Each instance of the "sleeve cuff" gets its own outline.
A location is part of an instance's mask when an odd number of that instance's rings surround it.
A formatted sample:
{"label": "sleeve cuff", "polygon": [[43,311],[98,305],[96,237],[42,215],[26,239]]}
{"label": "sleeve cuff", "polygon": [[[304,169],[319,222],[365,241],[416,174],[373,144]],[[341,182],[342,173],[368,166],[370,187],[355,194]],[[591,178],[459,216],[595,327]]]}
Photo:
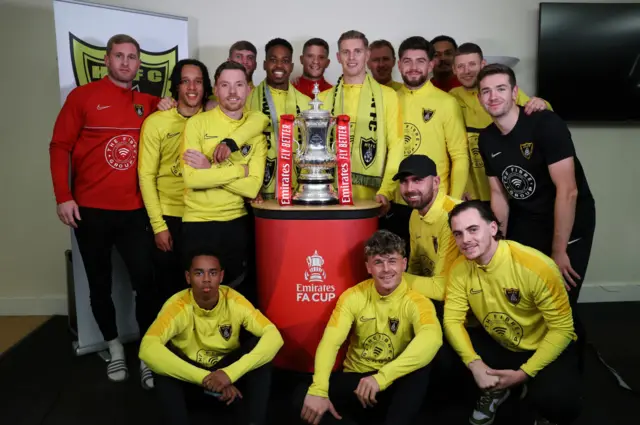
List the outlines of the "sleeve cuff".
{"label": "sleeve cuff", "polygon": [[380,388],[380,391],[385,391],[383,390],[387,389],[390,384],[380,373],[379,373],[372,375],[378,384]]}
{"label": "sleeve cuff", "polygon": [[316,396],[326,398],[328,398],[328,390],[322,389],[315,387],[312,385],[307,392],[308,395]]}
{"label": "sleeve cuff", "polygon": [[230,148],[231,152],[235,152],[239,150],[239,149],[236,143],[233,139],[227,138],[223,139],[220,143],[224,143]]}

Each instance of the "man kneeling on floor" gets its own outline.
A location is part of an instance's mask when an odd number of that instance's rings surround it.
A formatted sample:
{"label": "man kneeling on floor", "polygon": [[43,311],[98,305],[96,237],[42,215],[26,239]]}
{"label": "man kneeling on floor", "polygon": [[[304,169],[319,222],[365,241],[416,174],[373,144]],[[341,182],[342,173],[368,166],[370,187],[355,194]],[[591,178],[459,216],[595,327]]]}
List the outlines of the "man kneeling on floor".
{"label": "man kneeling on floor", "polygon": [[[451,210],[449,221],[453,235],[462,254],[451,267],[444,308],[444,328],[447,339],[458,353],[471,372],[482,394],[470,419],[472,425],[486,425],[494,422],[497,407],[518,387],[521,402],[518,411],[519,419],[513,418],[507,423],[570,424],[578,417],[580,410],[580,382],[578,354],[575,344],[576,336],[568,297],[561,272],[552,259],[534,249],[512,241],[503,240],[496,217],[488,206],[480,201],[470,201],[459,204]],[[469,307],[482,326],[467,330],[463,324]]]}
{"label": "man kneeling on floor", "polygon": [[[236,424],[264,424],[269,395],[271,372],[268,363],[272,360],[283,344],[283,340],[277,328],[259,311],[238,292],[221,284],[225,272],[217,254],[203,251],[192,256],[186,276],[190,288],[177,293],[168,300],[142,340],[139,355],[155,373],[155,385],[159,400],[168,422],[173,425],[189,424],[187,401],[202,406],[223,403],[232,406]],[[254,336],[241,345],[239,338],[242,326]]]}
{"label": "man kneeling on floor", "polygon": [[[402,276],[406,266],[405,240],[387,230],[379,230],[367,242],[365,248],[366,267],[372,278],[360,283],[344,292],[337,302],[316,352],[313,382],[306,392],[306,386],[296,392],[295,403],[301,410],[301,418],[309,424],[345,423],[341,415],[360,423],[373,424],[373,418],[382,419],[385,425],[411,424],[421,406],[427,390],[431,361],[442,345],[442,331],[431,301],[409,288]],[[353,328],[342,371],[331,373],[339,349]]]}

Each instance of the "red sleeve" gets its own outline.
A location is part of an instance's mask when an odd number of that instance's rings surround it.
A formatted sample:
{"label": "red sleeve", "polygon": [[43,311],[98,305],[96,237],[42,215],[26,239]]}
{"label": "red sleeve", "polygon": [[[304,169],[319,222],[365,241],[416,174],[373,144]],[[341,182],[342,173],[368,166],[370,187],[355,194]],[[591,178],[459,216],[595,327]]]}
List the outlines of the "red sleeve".
{"label": "red sleeve", "polygon": [[68,96],[58,116],[54,127],[53,134],[49,149],[50,155],[50,165],[56,201],[59,204],[73,199],[69,183],[69,176],[70,154],[73,150],[84,124],[83,99],[79,91],[75,88]]}

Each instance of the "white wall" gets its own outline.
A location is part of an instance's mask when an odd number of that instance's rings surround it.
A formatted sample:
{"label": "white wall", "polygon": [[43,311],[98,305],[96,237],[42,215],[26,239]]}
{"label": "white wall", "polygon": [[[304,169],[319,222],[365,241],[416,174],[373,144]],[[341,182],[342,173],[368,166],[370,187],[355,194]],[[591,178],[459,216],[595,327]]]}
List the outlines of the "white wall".
{"label": "white wall", "polygon": [[[10,0],[0,2],[0,29],[2,36],[2,77],[0,81],[3,97],[0,127],[0,167],[3,183],[0,187],[0,314],[65,313],[65,274],[63,251],[69,247],[69,232],[57,221],[48,164],[48,145],[54,120],[59,109],[59,98],[52,0]],[[263,46],[271,38],[282,37],[291,41],[298,55],[305,40],[311,37],[323,37],[330,43],[332,63],[326,75],[333,82],[340,73],[335,54],[337,37],[347,29],[363,30],[370,40],[386,38],[396,46],[407,36],[422,35],[428,38],[444,33],[453,36],[458,42],[473,41],[480,44],[487,55],[518,56],[522,61],[515,67],[521,88],[533,95],[537,36],[538,1],[528,0],[441,1],[431,0],[360,0],[290,1],[285,8],[278,3],[256,0],[237,2],[213,0],[103,0],[107,4],[190,17],[193,53],[207,64],[212,72],[226,57],[229,45],[240,39],[250,39],[259,49],[259,67],[253,80],[257,83],[265,76],[260,64],[264,56]],[[640,129],[631,127],[611,128],[572,128],[575,143],[596,200],[598,224],[583,300],[640,299],[640,270],[635,261],[635,249],[640,243],[640,231],[635,224],[635,209],[639,206],[637,160],[640,156]],[[301,72],[298,64],[294,74]]]}

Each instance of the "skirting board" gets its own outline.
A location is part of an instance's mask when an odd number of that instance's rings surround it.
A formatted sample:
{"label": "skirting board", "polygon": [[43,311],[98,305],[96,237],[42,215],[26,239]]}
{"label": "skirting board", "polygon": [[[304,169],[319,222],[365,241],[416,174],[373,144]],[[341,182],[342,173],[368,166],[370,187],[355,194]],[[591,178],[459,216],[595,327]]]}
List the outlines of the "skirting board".
{"label": "skirting board", "polygon": [[[66,295],[52,295],[52,296],[36,297],[0,297],[0,316],[41,315],[68,315]],[[640,282],[636,283],[615,282],[613,283],[589,283],[585,284],[581,291],[580,298],[580,303],[607,302],[640,301]]]}

